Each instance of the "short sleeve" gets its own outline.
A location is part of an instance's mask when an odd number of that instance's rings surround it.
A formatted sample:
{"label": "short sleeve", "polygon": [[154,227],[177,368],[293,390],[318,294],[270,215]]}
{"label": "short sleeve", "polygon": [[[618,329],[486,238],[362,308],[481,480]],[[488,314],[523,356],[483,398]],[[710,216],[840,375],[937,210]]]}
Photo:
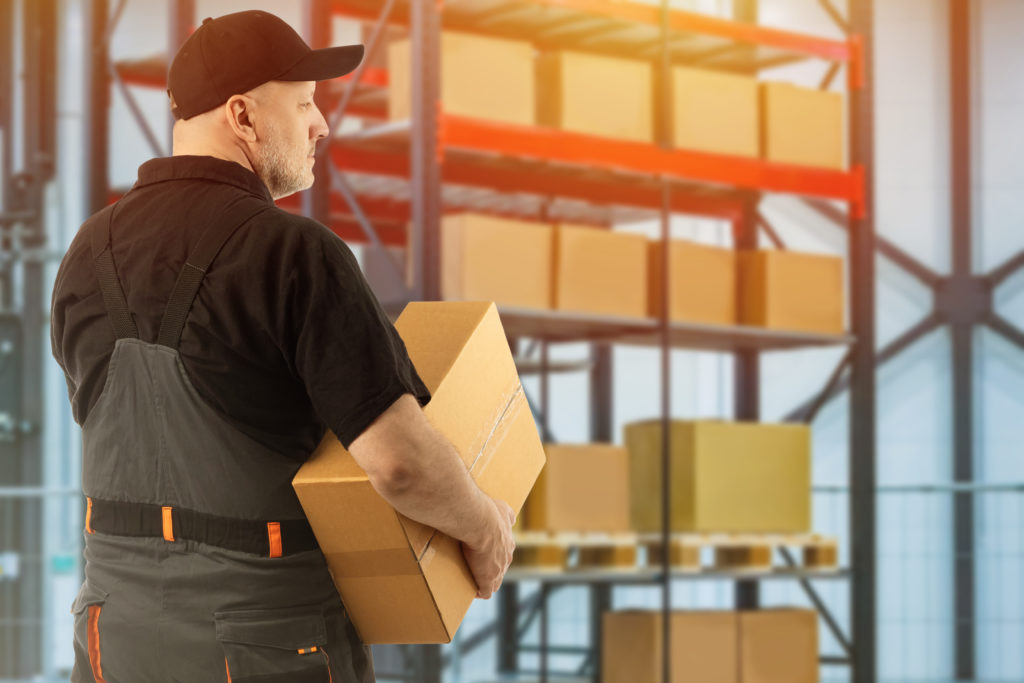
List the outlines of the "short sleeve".
{"label": "short sleeve", "polygon": [[403,394],[411,394],[424,406],[431,397],[410,360],[405,345],[366,281],[353,254],[342,240],[321,225],[300,227],[305,234],[296,271],[291,275],[288,299],[290,325],[294,333],[294,368],[305,385],[313,407],[346,448]]}

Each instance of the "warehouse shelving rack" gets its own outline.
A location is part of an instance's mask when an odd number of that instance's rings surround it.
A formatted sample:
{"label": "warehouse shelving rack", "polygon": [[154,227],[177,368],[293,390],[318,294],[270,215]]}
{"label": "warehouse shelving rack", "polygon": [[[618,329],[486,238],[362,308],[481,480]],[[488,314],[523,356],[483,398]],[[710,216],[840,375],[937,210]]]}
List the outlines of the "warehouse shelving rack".
{"label": "warehouse shelving rack", "polygon": [[[500,309],[509,338],[539,341],[541,391],[535,406],[542,431],[548,437],[548,344],[571,341],[592,342],[592,436],[595,441],[611,441],[611,343],[643,344],[660,347],[665,372],[670,348],[709,349],[736,355],[735,418],[753,420],[759,417],[759,355],[762,351],[825,345],[849,347],[824,389],[796,417],[808,421],[840,385],[850,388],[851,569],[835,577],[851,581],[852,636],[846,638],[808,581],[809,573],[795,572],[847,654],[830,662],[850,664],[854,683],[875,681],[874,351],[874,234],[871,173],[873,149],[870,43],[872,0],[850,0],[850,19],[844,22],[827,0],[818,0],[847,32],[848,40],[834,41],[756,26],[756,1],[736,0],[737,19],[725,20],[663,7],[595,0],[304,0],[305,34],[314,47],[329,45],[332,16],[363,20],[368,28],[366,67],[317,91],[318,102],[334,127],[344,114],[384,120],[387,72],[373,62],[388,27],[407,29],[413,44],[412,115],[409,121],[376,124],[335,138],[317,160],[317,186],[284,205],[317,218],[347,240],[406,246],[412,274],[408,298],[440,299],[440,218],[444,211],[459,210],[608,225],[624,217],[661,217],[663,238],[667,238],[670,213],[686,213],[729,220],[739,249],[756,249],[761,230],[781,249],[784,245],[757,207],[764,192],[799,195],[849,229],[851,335],[807,335],[747,328],[670,323],[665,319],[638,320]],[[439,107],[441,17],[446,28],[530,40],[538,45],[649,58],[657,63],[687,63],[709,68],[750,72],[809,59],[823,60],[829,65],[821,86],[828,87],[845,64],[849,83],[850,170],[844,173],[671,149],[666,145],[631,143],[538,128],[497,124],[445,114]],[[93,112],[104,111],[111,81],[128,101],[156,155],[165,153],[132,100],[129,84],[163,88],[166,58],[109,64],[105,49],[126,0],[120,0],[108,25],[108,0],[91,0],[100,50],[92,56]],[[461,641],[463,652],[499,636],[499,669],[518,672],[519,614],[542,614],[555,581],[542,581],[539,593],[521,601],[512,580],[499,595],[500,619]],[[91,207],[98,208],[118,194],[106,184],[106,131],[98,117],[93,121]],[[599,678],[600,614],[611,606],[611,582],[574,577],[590,587],[593,675]],[[436,645],[403,651],[414,662],[404,670],[414,681],[439,682],[442,658]],[[171,0],[170,45],[181,44],[194,22],[194,0]],[[736,607],[752,608],[758,605],[758,580],[776,577],[736,580]],[[548,621],[541,617],[541,679],[547,679]],[[663,585],[667,597],[674,574],[666,569],[641,578]],[[663,382],[663,418],[668,419],[668,382]]]}

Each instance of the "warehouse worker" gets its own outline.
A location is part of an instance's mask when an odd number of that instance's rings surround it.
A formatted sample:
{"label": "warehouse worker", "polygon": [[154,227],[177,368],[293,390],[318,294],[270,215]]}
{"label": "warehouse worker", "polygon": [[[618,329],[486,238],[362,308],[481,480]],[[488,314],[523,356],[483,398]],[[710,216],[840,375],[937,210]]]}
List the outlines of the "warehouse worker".
{"label": "warehouse worker", "polygon": [[121,200],[86,220],[60,266],[52,300],[52,348],[67,380],[74,417],[83,428],[83,488],[88,500],[85,521],[85,581],[75,602],[75,682],[361,682],[374,680],[371,656],[350,623],[290,482],[328,427],[341,439],[381,495],[401,513],[459,539],[482,598],[495,592],[511,559],[513,512],[479,491],[452,445],[428,424],[420,406],[430,399],[395,330],[369,289],[346,245],[318,222],[280,210],[272,201],[311,186],[315,144],[329,133],[313,98],[316,81],[344,75],[359,64],[364,50],[358,45],[311,50],[287,24],[269,13],[249,11],[206,20],[181,47],[168,72],[174,117],[174,157],[146,161],[134,186]]}

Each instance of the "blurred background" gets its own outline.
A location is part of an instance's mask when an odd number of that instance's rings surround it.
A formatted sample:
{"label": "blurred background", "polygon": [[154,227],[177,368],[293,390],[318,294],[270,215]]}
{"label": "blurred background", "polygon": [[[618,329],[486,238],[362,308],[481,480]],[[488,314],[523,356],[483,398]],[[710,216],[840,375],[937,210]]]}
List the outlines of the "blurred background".
{"label": "blurred background", "polygon": [[[80,430],[71,417],[64,380],[49,351],[48,305],[56,267],[82,220],[129,189],[142,161],[171,153],[165,77],[168,57],[203,18],[245,9],[274,11],[316,46],[362,42],[371,49],[363,69],[317,90],[333,132],[313,188],[280,204],[318,218],[352,246],[381,301],[396,309],[414,299],[495,299],[549,455],[546,485],[526,507],[517,562],[497,597],[473,605],[452,644],[375,648],[379,680],[436,682],[516,680],[660,681],[665,651],[674,659],[671,681],[1024,681],[1024,279],[1023,181],[1024,3],[1014,0],[459,0],[418,4],[410,0],[0,0],[0,681],[66,681],[73,661],[71,604],[81,581]],[[666,574],[660,516],[662,450],[642,437],[643,421],[679,420],[671,445],[673,505],[694,504],[673,523]],[[697,635],[663,648],[655,625],[670,606],[674,633],[710,633],[703,620],[725,619],[724,637],[694,650]],[[734,480],[755,450],[779,459],[753,490]],[[801,431],[795,446],[775,443],[780,422]],[[725,426],[721,443],[684,436]]]}

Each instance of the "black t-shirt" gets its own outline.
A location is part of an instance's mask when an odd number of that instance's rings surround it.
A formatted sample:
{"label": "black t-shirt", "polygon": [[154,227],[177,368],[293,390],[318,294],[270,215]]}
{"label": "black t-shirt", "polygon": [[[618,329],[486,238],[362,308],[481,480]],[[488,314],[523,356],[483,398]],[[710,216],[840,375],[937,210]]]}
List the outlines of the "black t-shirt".
{"label": "black t-shirt", "polygon": [[[346,447],[400,396],[409,392],[425,405],[430,395],[409,360],[404,344],[368,286],[351,251],[342,240],[318,222],[274,207],[259,214],[232,235],[208,270],[185,323],[179,349],[185,370],[200,396],[241,431],[287,457],[306,460],[328,426]],[[190,251],[223,205],[248,193],[274,205],[268,189],[255,174],[236,163],[201,155],[154,159],[140,166],[138,183],[117,203],[112,224],[112,256],[141,340],[155,343],[167,300]],[[65,373],[74,418],[81,426],[101,393],[115,339],[99,289],[91,255],[89,227],[78,232],[58,270],[52,298],[51,339],[53,354]]]}

